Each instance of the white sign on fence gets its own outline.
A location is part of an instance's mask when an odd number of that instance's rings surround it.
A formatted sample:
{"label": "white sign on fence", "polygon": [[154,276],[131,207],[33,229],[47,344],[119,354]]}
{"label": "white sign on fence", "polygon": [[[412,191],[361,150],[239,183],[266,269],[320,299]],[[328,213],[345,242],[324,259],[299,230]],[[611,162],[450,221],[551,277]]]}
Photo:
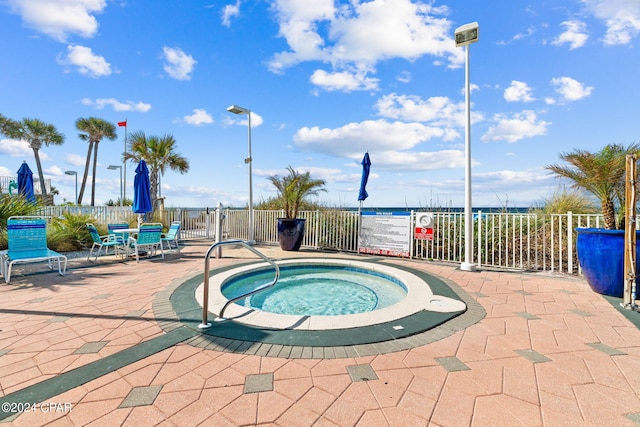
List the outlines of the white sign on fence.
{"label": "white sign on fence", "polygon": [[358,252],[372,254],[405,257],[410,257],[411,219],[411,212],[362,212],[360,217],[359,242]]}

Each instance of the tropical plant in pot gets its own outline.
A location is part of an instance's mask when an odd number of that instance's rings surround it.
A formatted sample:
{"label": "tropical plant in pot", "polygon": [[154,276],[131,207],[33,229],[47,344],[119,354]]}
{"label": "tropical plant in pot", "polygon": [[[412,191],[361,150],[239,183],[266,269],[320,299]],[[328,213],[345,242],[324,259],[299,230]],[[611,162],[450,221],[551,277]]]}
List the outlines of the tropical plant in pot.
{"label": "tropical plant in pot", "polygon": [[268,178],[278,191],[278,197],[285,215],[284,218],[278,218],[278,238],[281,249],[289,251],[298,251],[304,237],[305,219],[297,218],[299,208],[301,204],[307,197],[317,195],[322,191],[326,191],[325,187],[325,181],[321,179],[314,179],[310,176],[310,172],[300,173],[288,165],[287,170],[288,174],[283,176],[277,175],[273,175]]}
{"label": "tropical plant in pot", "polygon": [[577,149],[572,152],[560,154],[560,158],[570,165],[550,165],[546,168],[558,176],[567,178],[573,182],[573,186],[591,193],[599,200],[604,220],[604,228],[577,228],[577,237],[576,244],[578,260],[588,283],[594,291],[606,295],[621,297],[624,289],[624,217],[625,195],[625,167],[627,155],[640,153],[640,144],[631,144],[627,146],[619,144],[610,144],[596,152]]}

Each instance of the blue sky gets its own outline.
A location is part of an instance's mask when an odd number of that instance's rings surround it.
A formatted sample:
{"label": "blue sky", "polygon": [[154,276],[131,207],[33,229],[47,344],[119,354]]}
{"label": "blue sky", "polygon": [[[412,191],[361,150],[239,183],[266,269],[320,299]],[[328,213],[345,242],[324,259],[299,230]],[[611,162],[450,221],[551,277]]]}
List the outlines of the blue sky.
{"label": "blue sky", "polygon": [[[445,1],[374,0],[366,1],[296,0],[213,1],[87,0],[0,0],[0,46],[2,50],[0,113],[11,118],[35,117],[55,125],[67,138],[62,146],[43,147],[41,154],[46,177],[61,192],[55,202],[74,199],[74,177],[63,174],[68,169],[83,173],[87,146],[73,126],[77,118],[94,116],[115,122],[127,120],[129,133],[140,129],[148,135],[173,134],[179,152],[191,162],[188,174],[168,171],[161,180],[166,206],[245,206],[248,199],[247,116],[230,114],[226,109],[233,104],[252,110],[253,202],[276,195],[267,176],[284,173],[288,165],[327,181],[327,191],[319,199],[330,206],[356,208],[362,157],[367,150],[373,163],[364,207],[395,207],[464,206],[464,49],[454,47],[453,34],[456,27],[477,20],[480,40],[471,46],[472,159],[473,207],[525,207],[540,204],[565,184],[548,174],[544,166],[558,162],[558,154],[579,148],[596,151],[608,143],[637,143],[640,56],[636,49],[640,31],[640,0],[494,1],[489,3],[469,0]],[[121,164],[125,128],[118,127],[119,139],[100,143],[96,201],[100,204],[119,196],[119,174],[106,166]],[[0,140],[0,176],[15,175],[23,159],[35,170],[34,156],[24,141]],[[127,164],[127,196],[131,198],[134,166]]]}

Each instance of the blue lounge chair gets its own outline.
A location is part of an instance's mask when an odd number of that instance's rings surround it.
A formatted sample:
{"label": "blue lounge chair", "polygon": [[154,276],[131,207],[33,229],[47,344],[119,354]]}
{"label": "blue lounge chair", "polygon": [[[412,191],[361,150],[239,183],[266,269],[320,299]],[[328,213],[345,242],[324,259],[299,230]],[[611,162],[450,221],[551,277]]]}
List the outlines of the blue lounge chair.
{"label": "blue lounge chair", "polygon": [[6,283],[10,282],[12,266],[18,263],[27,263],[47,260],[50,269],[53,269],[52,260],[57,260],[59,273],[61,275],[66,274],[67,257],[57,252],[51,250],[47,247],[46,228],[46,219],[42,217],[28,216],[14,216],[7,219],[8,250],[2,256],[2,272],[5,278]]}
{"label": "blue lounge chair", "polygon": [[114,234],[110,234],[106,236],[100,236],[95,226],[90,223],[85,224],[92,238],[93,243],[87,258],[88,262],[93,252],[97,245],[98,249],[95,256],[94,261],[96,261],[101,252],[104,247],[106,256],[109,248],[113,248],[115,256],[119,254],[120,250],[124,250],[124,244],[122,240],[117,238]]}
{"label": "blue lounge chair", "polygon": [[139,255],[141,251],[146,251],[147,256],[155,255],[157,250],[160,249],[162,255],[162,259],[164,259],[164,255],[163,246],[161,238],[162,230],[162,223],[142,223],[136,237],[129,237],[129,247],[135,251],[136,261],[139,262]]}
{"label": "blue lounge chair", "polygon": [[167,249],[172,249],[172,244],[175,244],[177,250],[180,251],[179,241],[180,221],[176,221],[172,223],[167,232],[162,234],[161,237],[162,242],[167,244]]}

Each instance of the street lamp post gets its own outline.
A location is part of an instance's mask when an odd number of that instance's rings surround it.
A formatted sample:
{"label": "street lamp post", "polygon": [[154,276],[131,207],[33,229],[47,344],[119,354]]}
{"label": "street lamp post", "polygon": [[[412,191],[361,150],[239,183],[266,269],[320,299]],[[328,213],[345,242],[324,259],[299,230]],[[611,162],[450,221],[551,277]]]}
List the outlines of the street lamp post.
{"label": "street lamp post", "polygon": [[251,140],[251,110],[236,105],[232,105],[226,109],[228,111],[235,114],[246,114],[248,118],[248,157],[244,161],[248,166],[249,195],[249,242],[255,242],[254,235],[254,221],[252,185],[252,163]]}
{"label": "street lamp post", "polygon": [[113,170],[119,169],[120,177],[120,205],[122,208],[123,204],[123,188],[122,169],[122,165],[109,165],[106,169]]}
{"label": "street lamp post", "polygon": [[68,175],[74,175],[75,177],[75,199],[74,204],[76,204],[77,206],[78,200],[78,186],[77,175],[77,171],[73,171],[69,170],[70,171],[65,171],[65,174]]}
{"label": "street lamp post", "polygon": [[473,263],[473,231],[472,212],[471,177],[471,123],[470,96],[469,45],[478,41],[478,33],[479,27],[477,22],[473,22],[459,27],[455,30],[455,39],[456,47],[465,46],[465,93],[466,115],[465,138],[465,204],[464,208],[465,224],[465,259],[461,264],[460,269],[464,271],[475,271],[475,266]]}

